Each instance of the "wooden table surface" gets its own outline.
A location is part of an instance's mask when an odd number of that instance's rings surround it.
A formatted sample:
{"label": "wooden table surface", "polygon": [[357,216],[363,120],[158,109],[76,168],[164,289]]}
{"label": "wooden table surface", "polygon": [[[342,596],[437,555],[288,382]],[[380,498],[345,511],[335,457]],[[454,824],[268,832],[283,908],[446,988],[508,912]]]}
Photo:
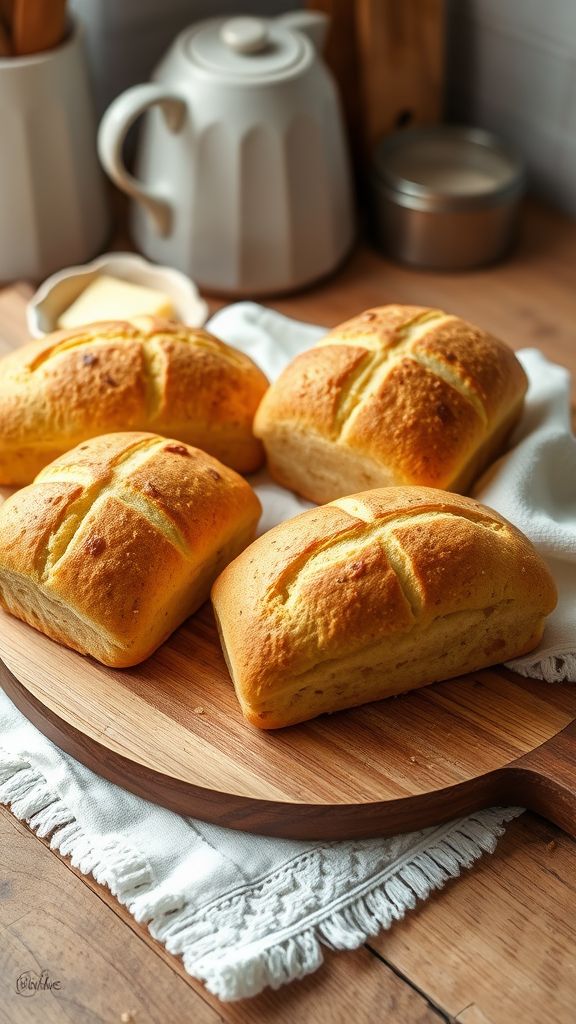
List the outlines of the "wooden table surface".
{"label": "wooden table surface", "polygon": [[[441,1020],[471,1024],[572,1024],[576,1019],[576,842],[534,815],[526,814],[509,826],[493,857],[487,857],[388,931],[355,952],[326,953],[326,963],[316,974],[277,991],[234,1004],[221,1004],[184,973],[180,961],[165,952],[102,887],[77,872],[6,810],[0,807],[0,1024],[95,1024],[130,1020],[136,1024],[210,1024],[219,1020],[239,1024],[374,1024],[438,1024]],[[531,206],[526,213],[519,247],[507,264],[472,273],[444,275],[397,268],[367,249],[359,249],[336,277],[316,289],[269,303],[282,312],[331,326],[369,306],[395,301],[437,306],[458,313],[500,335],[515,347],[537,346],[576,373],[576,224],[540,206]],[[23,309],[31,287],[21,283],[0,291],[0,351],[25,337]],[[39,992],[27,999],[16,994],[15,981],[22,971],[44,969],[62,984],[59,992]]]}

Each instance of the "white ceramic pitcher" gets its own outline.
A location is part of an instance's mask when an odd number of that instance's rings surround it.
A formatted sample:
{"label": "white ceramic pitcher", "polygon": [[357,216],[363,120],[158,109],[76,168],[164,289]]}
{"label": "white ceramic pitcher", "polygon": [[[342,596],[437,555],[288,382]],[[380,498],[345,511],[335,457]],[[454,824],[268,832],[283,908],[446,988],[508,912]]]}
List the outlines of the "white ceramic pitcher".
{"label": "white ceramic pitcher", "polygon": [[[349,166],[338,99],[333,80],[319,54],[328,24],[325,14],[300,11],[272,19],[247,18],[213,19],[196,24],[179,35],[156,70],[151,83],[129,89],[111,104],[100,125],[99,150],[102,162],[113,181],[133,198],[132,223],[135,242],[148,257],[187,272],[205,289],[230,294],[257,295],[291,290],[326,275],[343,259],[352,241],[353,227]],[[122,159],[122,143],[131,124],[147,111],[139,148],[135,178],[128,173]]]}

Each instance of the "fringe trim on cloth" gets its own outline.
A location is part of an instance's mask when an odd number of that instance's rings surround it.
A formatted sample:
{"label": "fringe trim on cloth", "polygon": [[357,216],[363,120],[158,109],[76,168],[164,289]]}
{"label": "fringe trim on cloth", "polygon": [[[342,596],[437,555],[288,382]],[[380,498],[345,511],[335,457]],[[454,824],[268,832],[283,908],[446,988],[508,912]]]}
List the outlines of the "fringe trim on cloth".
{"label": "fringe trim on cloth", "polygon": [[84,874],[92,874],[97,881],[107,886],[120,901],[127,904],[141,892],[142,888],[154,883],[152,871],[146,860],[138,856],[118,839],[103,841],[84,832],[64,803],[50,790],[43,775],[22,758],[7,754],[0,749],[0,803],[9,804],[15,816],[29,824],[30,828],[43,838],[51,836],[50,846],[71,859],[72,864]]}
{"label": "fringe trim on cloth", "polygon": [[415,908],[419,899],[424,899],[460,874],[462,868],[469,868],[485,853],[494,853],[498,839],[505,833],[504,824],[523,813],[523,808],[493,808],[480,811],[469,818],[452,822],[436,830],[425,847],[401,864],[396,864],[367,882],[363,893],[352,897],[340,908],[329,907],[312,928],[301,922],[299,933],[282,939],[277,935],[273,944],[258,943],[233,952],[233,957],[212,957],[200,962],[191,960],[183,949],[184,964],[189,973],[202,977],[208,989],[225,1002],[257,995],[266,985],[276,989],[287,982],[300,978],[316,970],[323,963],[322,944],[333,950],[352,950],[405,916],[406,912]]}
{"label": "fringe trim on cloth", "polygon": [[576,650],[554,654],[543,658],[541,656],[533,661],[522,659],[506,663],[507,667],[525,677],[543,680],[551,683],[556,682],[576,682]]}
{"label": "fringe trim on cloth", "polygon": [[[522,808],[491,808],[439,827],[416,842],[409,858],[402,856],[348,894],[312,909],[309,916],[253,942],[244,942],[230,925],[225,935],[215,936],[207,916],[200,914],[189,902],[152,890],[158,884],[147,861],[125,845],[120,837],[103,841],[83,831],[59,797],[49,789],[44,777],[25,760],[0,751],[0,802],[11,805],[12,812],[42,837],[51,835],[50,846],[71,859],[73,865],[108,887],[139,921],[147,921],[151,934],[166,945],[169,952],[182,955],[185,969],[224,1002],[254,996],[267,986],[275,988],[315,971],[322,964],[322,944],[334,950],[353,949],[404,917],[405,913],[472,864],[483,854],[493,852],[506,823],[522,813]],[[306,908],[311,907],[311,893],[302,893]]]}

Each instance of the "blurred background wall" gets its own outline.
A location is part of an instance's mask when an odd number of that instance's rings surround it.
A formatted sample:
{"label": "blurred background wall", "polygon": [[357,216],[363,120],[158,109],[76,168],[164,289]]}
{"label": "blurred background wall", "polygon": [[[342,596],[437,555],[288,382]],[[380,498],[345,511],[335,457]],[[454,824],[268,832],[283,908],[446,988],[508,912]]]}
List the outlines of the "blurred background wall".
{"label": "blurred background wall", "polygon": [[529,167],[531,188],[572,214],[576,214],[576,0],[448,0],[446,11],[446,68],[445,107],[448,120],[471,122],[499,133],[523,155]]}

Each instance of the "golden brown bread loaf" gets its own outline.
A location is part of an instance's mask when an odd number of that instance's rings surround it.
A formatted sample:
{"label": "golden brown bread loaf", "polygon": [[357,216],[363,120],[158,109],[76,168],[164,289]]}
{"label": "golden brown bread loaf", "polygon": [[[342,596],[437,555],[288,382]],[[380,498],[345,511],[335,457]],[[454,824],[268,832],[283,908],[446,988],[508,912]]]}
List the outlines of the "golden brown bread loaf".
{"label": "golden brown bread loaf", "polygon": [[227,567],[213,585],[212,598],[225,655],[244,715],[252,724],[264,729],[278,728],[485,667],[529,652],[540,641],[545,616],[555,608],[556,590],[548,569],[526,537],[499,515],[471,499],[435,489],[419,487],[390,487],[357,494],[306,512],[264,534]]}
{"label": "golden brown bread loaf", "polygon": [[264,375],[248,357],[200,329],[144,316],[133,322],[111,321],[55,333],[42,340],[30,343],[0,360],[0,484],[21,485],[30,482],[42,467],[83,440],[116,430],[150,430],[200,447],[240,472],[253,472],[263,461],[262,445],[253,437],[252,424],[256,408],[268,384]]}
{"label": "golden brown bread loaf", "polygon": [[209,595],[210,586],[218,572],[252,540],[261,509],[255,493],[240,476],[200,450],[150,433],[117,433],[87,441],[47,466],[31,485],[13,494],[0,508],[0,603],[3,608],[65,645],[115,668],[133,665],[149,656],[185,618],[192,614]]}
{"label": "golden brown bread loaf", "polygon": [[528,379],[512,351],[498,339],[454,316],[429,308],[392,305],[368,311],[339,326],[291,363],[264,396],[255,420],[255,434],[263,440],[272,474],[278,482],[319,504],[370,487],[410,484],[433,486],[465,492],[474,478],[498,454],[520,414]]}

